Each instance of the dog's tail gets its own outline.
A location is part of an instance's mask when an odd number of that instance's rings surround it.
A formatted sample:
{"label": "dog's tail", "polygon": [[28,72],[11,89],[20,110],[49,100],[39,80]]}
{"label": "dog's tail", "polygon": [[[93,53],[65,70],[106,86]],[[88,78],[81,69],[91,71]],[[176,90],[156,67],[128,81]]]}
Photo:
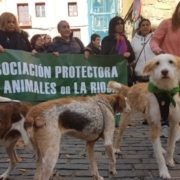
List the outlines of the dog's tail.
{"label": "dog's tail", "polygon": [[125,85],[115,81],[109,81],[107,86],[109,89],[110,90],[114,93],[119,93],[126,97],[127,97],[127,92],[128,94],[129,87]]}

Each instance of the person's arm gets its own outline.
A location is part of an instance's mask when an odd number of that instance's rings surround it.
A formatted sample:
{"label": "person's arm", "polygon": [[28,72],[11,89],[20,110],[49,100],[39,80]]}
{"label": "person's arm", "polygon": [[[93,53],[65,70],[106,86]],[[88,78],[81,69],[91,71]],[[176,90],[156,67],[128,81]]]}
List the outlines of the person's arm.
{"label": "person's arm", "polygon": [[83,52],[85,59],[88,59],[90,55],[91,53],[92,55],[92,49],[90,45],[90,43],[86,48],[85,46],[84,53]]}
{"label": "person's arm", "polygon": [[1,44],[0,46],[0,53],[6,52],[5,51],[5,50]]}
{"label": "person's arm", "polygon": [[84,48],[84,52],[87,51],[91,54],[92,54],[92,49],[91,44],[87,44],[89,45]]}
{"label": "person's arm", "polygon": [[155,54],[159,54],[164,52],[163,51],[161,48],[161,44],[163,43],[165,36],[167,32],[168,24],[167,25],[167,20],[164,21],[160,23],[160,24],[153,34],[151,39],[150,42],[150,46],[152,50]]}

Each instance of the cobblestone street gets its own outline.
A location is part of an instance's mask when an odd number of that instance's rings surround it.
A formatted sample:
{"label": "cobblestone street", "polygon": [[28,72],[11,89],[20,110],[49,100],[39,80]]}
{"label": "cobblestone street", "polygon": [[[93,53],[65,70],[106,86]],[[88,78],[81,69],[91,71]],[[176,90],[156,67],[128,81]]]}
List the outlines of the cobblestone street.
{"label": "cobblestone street", "polygon": [[[117,156],[117,170],[118,174],[114,177],[111,177],[108,172],[108,165],[107,158],[104,152],[103,140],[99,140],[95,147],[95,149],[99,170],[101,175],[107,180],[121,179],[124,180],[159,180],[158,175],[157,165],[154,157],[151,144],[148,138],[148,125],[142,125],[142,121],[137,118],[127,130],[126,130],[122,147],[122,155]],[[86,157],[85,148],[85,142],[69,137],[64,136],[62,140],[61,147],[61,153],[59,157],[58,161],[54,170],[53,180],[92,180],[89,169],[89,165]],[[18,149],[18,154],[23,160],[18,164],[16,168],[11,174],[11,180],[28,180],[32,179],[35,171],[35,160],[32,154],[22,149]],[[177,142],[175,153],[175,157],[176,165],[174,168],[169,168],[169,170],[173,180],[180,180],[180,142]],[[1,146],[0,151],[0,174],[7,168],[8,164],[7,156],[4,152],[3,148]],[[165,147],[166,139],[162,139],[163,146]]]}

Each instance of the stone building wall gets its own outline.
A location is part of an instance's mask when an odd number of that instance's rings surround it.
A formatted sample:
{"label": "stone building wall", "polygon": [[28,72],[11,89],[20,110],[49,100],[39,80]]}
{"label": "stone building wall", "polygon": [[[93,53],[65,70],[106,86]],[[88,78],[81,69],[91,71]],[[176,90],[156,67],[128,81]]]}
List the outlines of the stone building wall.
{"label": "stone building wall", "polygon": [[141,12],[142,16],[151,20],[152,26],[157,27],[162,20],[168,18],[170,18],[172,15],[176,6],[177,2],[176,0],[142,0],[142,10]]}
{"label": "stone building wall", "polygon": [[[179,0],[141,0],[142,5],[141,10],[141,15],[145,18],[146,18],[150,19],[153,29],[154,29],[159,25],[161,21],[167,18],[173,17],[172,16],[172,15]],[[126,34],[127,36],[130,41],[134,33],[134,25],[132,21],[128,20],[126,23]]]}

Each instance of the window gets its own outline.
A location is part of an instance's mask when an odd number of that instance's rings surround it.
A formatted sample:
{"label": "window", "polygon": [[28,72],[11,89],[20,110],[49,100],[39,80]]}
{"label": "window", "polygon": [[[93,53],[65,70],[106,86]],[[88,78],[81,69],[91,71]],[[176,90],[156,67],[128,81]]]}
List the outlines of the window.
{"label": "window", "polygon": [[31,22],[29,12],[28,4],[17,4],[18,18],[19,25],[22,27],[31,27]]}
{"label": "window", "polygon": [[35,3],[35,9],[36,17],[45,17],[45,3]]}
{"label": "window", "polygon": [[70,2],[72,3],[68,3],[68,16],[78,16],[77,3],[75,2]]}
{"label": "window", "polygon": [[73,37],[79,37],[77,38],[81,39],[81,34],[80,29],[71,29],[71,30],[73,33]]}

